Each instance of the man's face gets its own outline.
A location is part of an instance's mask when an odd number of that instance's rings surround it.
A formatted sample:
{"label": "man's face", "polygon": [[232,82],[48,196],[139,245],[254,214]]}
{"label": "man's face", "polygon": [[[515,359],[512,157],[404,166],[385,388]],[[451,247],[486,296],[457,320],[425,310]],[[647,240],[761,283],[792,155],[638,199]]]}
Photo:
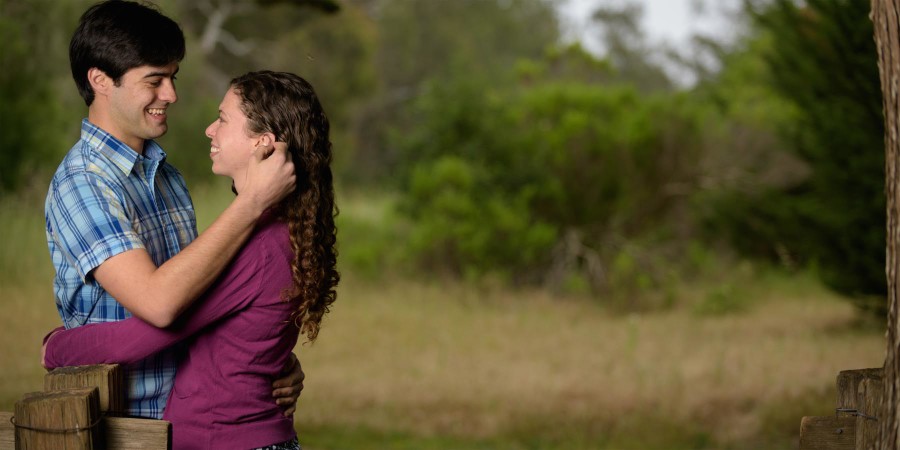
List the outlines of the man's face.
{"label": "man's face", "polygon": [[[111,89],[109,95],[109,119],[112,123],[106,131],[131,146],[148,139],[155,139],[165,134],[167,130],[167,107],[178,100],[174,83],[179,63],[172,63],[163,67],[141,66],[128,70],[120,79],[119,84]],[[134,148],[135,151],[142,152],[144,148]]]}

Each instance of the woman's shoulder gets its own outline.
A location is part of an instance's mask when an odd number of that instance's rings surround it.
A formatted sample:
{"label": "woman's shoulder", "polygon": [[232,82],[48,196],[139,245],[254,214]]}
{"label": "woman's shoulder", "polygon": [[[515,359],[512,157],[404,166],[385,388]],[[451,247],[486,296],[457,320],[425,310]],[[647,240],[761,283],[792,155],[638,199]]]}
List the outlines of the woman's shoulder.
{"label": "woman's shoulder", "polygon": [[284,245],[290,246],[290,234],[288,225],[272,215],[264,215],[258,222],[253,234],[252,240],[264,245],[273,245],[277,246]]}
{"label": "woman's shoulder", "polygon": [[290,262],[292,253],[289,228],[287,224],[271,216],[264,216],[258,223],[251,238],[246,250],[250,250],[254,255],[259,256],[265,255],[265,260],[267,264],[280,264],[284,261]]}

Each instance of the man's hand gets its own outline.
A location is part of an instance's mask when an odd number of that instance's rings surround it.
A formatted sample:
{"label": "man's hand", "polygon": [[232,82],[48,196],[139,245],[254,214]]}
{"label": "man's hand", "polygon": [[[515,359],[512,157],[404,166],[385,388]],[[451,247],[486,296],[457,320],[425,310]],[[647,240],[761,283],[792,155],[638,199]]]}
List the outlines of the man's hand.
{"label": "man's hand", "polygon": [[273,396],[276,400],[276,404],[284,408],[284,416],[290,416],[296,409],[296,404],[302,390],[305,377],[300,363],[295,354],[291,353],[290,357],[284,370],[285,376],[273,383]]}
{"label": "man's hand", "polygon": [[295,168],[290,154],[287,150],[287,144],[283,142],[275,142],[274,147],[270,145],[256,147],[251,155],[246,174],[246,179],[239,196],[247,196],[262,211],[277,203],[294,190],[296,182]]}

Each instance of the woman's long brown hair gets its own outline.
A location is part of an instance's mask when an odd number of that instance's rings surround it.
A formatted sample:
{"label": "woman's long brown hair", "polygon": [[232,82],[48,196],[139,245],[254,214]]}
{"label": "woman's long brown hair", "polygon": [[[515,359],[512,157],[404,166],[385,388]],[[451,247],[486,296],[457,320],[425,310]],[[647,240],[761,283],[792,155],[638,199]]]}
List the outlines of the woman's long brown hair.
{"label": "woman's long brown hair", "polygon": [[294,258],[291,264],[293,286],[283,292],[285,300],[297,303],[292,315],[293,321],[312,343],[317,337],[322,319],[336,298],[335,288],[340,277],[336,269],[336,230],[334,219],[337,212],[334,202],[333,176],[330,166],[332,159],[331,143],[329,139],[329,121],[311,85],[304,79],[291,73],[260,71],[246,74],[232,80],[231,85],[241,99],[241,108],[248,119],[248,131],[258,134],[272,132],[278,141],[286,142],[296,170],[296,189],[277,205],[276,216],[288,224]]}

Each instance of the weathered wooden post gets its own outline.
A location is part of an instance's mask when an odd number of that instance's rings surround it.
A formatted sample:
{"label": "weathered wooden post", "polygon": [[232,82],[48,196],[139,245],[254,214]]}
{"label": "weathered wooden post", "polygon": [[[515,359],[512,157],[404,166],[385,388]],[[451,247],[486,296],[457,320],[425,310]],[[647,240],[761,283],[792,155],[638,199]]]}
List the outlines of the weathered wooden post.
{"label": "weathered wooden post", "polygon": [[877,442],[879,423],[877,415],[883,399],[883,380],[880,378],[868,378],[861,381],[858,388],[858,395],[860,403],[859,407],[859,411],[856,418],[856,449],[867,449],[874,448]]}
{"label": "weathered wooden post", "polygon": [[883,450],[895,450],[900,448],[900,420],[897,409],[900,399],[900,332],[898,318],[898,291],[900,271],[900,202],[900,175],[898,171],[900,167],[900,136],[897,131],[900,124],[900,0],[872,0],[871,18],[874,26],[874,36],[878,53],[878,64],[882,89],[885,137],[885,152],[887,212],[886,274],[888,291],[887,346],[884,369],[883,399],[876,415],[878,422],[878,434],[877,443],[871,447]]}
{"label": "weathered wooden post", "polygon": [[171,450],[171,423],[162,420],[122,417],[115,417],[124,411],[126,401],[124,375],[118,365],[97,365],[93,366],[66,367],[55,369],[45,376],[45,391],[25,394],[21,401],[16,403],[16,413],[0,412],[0,450],[13,449],[70,449]]}
{"label": "weathered wooden post", "polygon": [[[865,395],[860,395],[859,386],[864,380],[873,379],[881,381],[883,377],[883,368],[870,368],[866,369],[844,370],[839,373],[836,380],[837,396],[837,412],[839,416],[846,416],[855,417],[857,411],[864,411]],[[869,414],[873,414],[876,412],[869,410]]]}
{"label": "weathered wooden post", "polygon": [[837,396],[835,414],[827,416],[806,416],[801,419],[800,450],[854,450],[865,449],[869,442],[874,442],[874,434],[877,429],[877,422],[873,421],[874,408],[880,400],[880,392],[883,368],[870,368],[840,371],[836,379]]}
{"label": "weathered wooden post", "polygon": [[126,388],[124,374],[119,365],[111,364],[100,365],[65,367],[58,368],[44,375],[44,391],[60,390],[72,388],[97,387],[99,392],[99,402],[101,411],[109,414],[120,415],[125,412],[126,396]]}
{"label": "weathered wooden post", "polygon": [[55,391],[39,392],[27,394],[15,405],[15,450],[61,449],[88,450],[105,448],[99,426],[100,420],[98,388],[83,388]]}

